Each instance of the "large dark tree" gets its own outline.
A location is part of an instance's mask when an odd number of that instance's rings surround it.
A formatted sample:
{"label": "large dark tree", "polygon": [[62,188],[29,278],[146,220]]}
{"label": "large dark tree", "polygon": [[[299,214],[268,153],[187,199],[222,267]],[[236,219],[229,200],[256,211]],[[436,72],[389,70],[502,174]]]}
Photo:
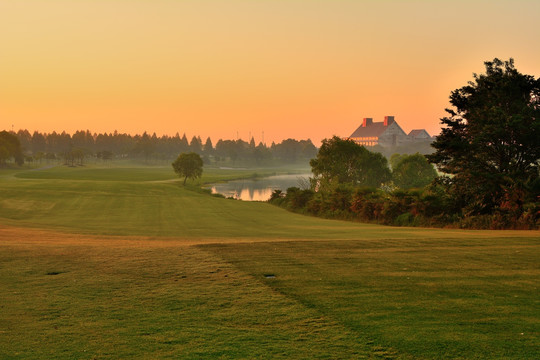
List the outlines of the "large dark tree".
{"label": "large dark tree", "polygon": [[538,181],[540,152],[540,80],[528,75],[522,74],[515,69],[513,60],[503,61],[495,59],[485,63],[486,74],[474,75],[474,80],[451,93],[450,102],[453,108],[445,110],[450,115],[441,119],[445,127],[432,145],[437,151],[428,157],[441,171],[454,175],[449,179],[450,189],[470,214],[490,213],[493,209],[502,207],[511,203],[519,208],[528,196],[531,200],[537,196],[531,186]]}
{"label": "large dark tree", "polygon": [[377,187],[390,179],[390,171],[388,167],[387,159],[379,153],[373,153],[351,140],[344,140],[335,136],[330,139],[324,139],[318,153],[316,158],[310,161],[313,173],[318,184],[323,187],[327,185],[334,186],[338,184],[349,184],[361,186]]}
{"label": "large dark tree", "polygon": [[202,159],[199,154],[192,152],[189,153],[184,153],[180,154],[176,160],[171,164],[174,170],[180,177],[184,177],[184,181],[183,184],[185,185],[187,178],[193,179],[197,178],[201,176],[203,171],[203,163]]}

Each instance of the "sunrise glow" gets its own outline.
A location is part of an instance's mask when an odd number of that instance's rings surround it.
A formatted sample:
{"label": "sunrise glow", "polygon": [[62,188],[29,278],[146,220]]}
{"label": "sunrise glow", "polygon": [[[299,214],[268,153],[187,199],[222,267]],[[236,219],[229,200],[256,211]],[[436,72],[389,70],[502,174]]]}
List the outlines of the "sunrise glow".
{"label": "sunrise glow", "polygon": [[0,1],[0,130],[65,131],[121,132],[198,135],[215,139],[253,138],[268,143],[288,138],[320,140],[334,135],[347,136],[368,116],[379,122],[386,115],[393,115],[406,132],[416,128],[424,128],[433,135],[440,131],[439,119],[448,105],[450,91],[467,83],[475,72],[483,71],[483,62],[498,57],[504,59],[513,58],[520,71],[538,76],[540,72],[540,49],[538,45],[540,1],[238,1],[121,1],[79,1]]}

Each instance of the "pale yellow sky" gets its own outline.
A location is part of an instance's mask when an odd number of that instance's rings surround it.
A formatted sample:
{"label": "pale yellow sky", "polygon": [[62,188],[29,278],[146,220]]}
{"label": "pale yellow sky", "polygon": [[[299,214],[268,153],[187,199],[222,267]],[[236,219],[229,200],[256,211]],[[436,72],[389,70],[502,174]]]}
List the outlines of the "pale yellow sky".
{"label": "pale yellow sky", "polygon": [[366,116],[381,122],[383,115],[394,115],[406,132],[414,128],[425,128],[432,134],[439,132],[439,118],[443,116],[450,91],[471,81],[473,72],[482,72],[485,60],[514,58],[518,71],[540,77],[540,56],[539,35],[540,1],[257,1],[90,0],[64,1],[0,1],[0,128],[74,132],[80,129],[93,131],[170,134],[177,133],[211,138],[248,138],[250,133],[260,142],[263,130],[266,142],[290,138],[319,140],[333,135],[348,136]]}

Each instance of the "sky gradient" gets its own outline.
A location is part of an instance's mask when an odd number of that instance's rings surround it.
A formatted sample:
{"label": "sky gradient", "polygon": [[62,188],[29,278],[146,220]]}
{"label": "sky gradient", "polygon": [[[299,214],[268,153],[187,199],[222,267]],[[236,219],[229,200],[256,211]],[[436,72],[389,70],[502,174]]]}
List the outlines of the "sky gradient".
{"label": "sky gradient", "polygon": [[393,115],[405,131],[423,127],[434,135],[440,131],[439,117],[443,117],[450,92],[472,80],[473,72],[483,72],[483,62],[498,57],[504,60],[513,57],[518,71],[540,77],[540,1],[314,1],[238,1],[110,0],[18,1],[0,0],[0,130],[74,131],[111,132],[174,134],[229,139],[254,137],[256,141],[277,142],[287,138],[311,139],[318,145],[323,138],[350,135],[366,116],[380,122],[385,115]]}

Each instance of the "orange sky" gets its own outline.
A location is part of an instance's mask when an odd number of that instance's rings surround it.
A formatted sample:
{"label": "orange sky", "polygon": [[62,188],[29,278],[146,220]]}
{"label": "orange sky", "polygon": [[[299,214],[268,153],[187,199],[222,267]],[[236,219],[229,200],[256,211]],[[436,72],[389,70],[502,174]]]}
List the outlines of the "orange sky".
{"label": "orange sky", "polygon": [[393,115],[405,131],[421,127],[436,135],[451,90],[466,85],[474,72],[482,72],[484,60],[514,58],[518,71],[540,77],[540,28],[538,24],[540,1],[383,1],[307,0],[303,1],[107,0],[20,1],[0,0],[0,130],[72,131],[89,129],[94,132],[114,132],[172,134],[230,139],[238,135],[246,141],[251,133],[258,143],[263,135],[267,143],[288,138],[320,140],[333,135],[349,136],[365,116],[381,122],[384,115]]}

